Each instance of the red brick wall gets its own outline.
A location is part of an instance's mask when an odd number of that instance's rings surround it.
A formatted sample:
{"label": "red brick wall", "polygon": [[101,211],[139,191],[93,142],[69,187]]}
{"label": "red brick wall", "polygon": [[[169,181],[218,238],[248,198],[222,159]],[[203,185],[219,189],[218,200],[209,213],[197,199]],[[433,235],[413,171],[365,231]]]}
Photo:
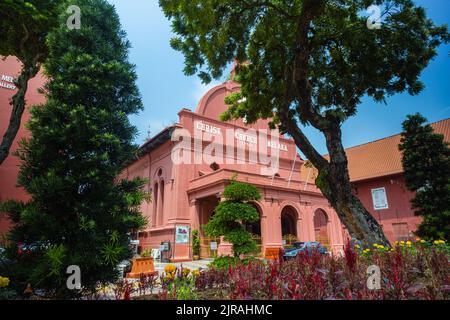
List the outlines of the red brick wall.
{"label": "red brick wall", "polygon": [[[12,154],[17,150],[19,141],[23,138],[27,137],[28,134],[23,125],[29,118],[28,108],[33,105],[43,103],[45,98],[38,92],[38,88],[42,87],[44,83],[44,78],[39,75],[30,81],[26,97],[27,107],[22,119],[22,125],[19,131],[11,149],[10,156],[0,166],[0,201],[10,200],[8,199],[26,200],[27,196],[23,190],[17,187],[17,178],[20,163],[18,158]],[[13,96],[17,90],[12,90],[0,85],[0,139],[2,138],[8,126],[10,119],[12,107],[10,103]],[[3,75],[8,76],[17,77],[20,71],[21,65],[15,58],[9,57],[4,60],[0,57],[0,81],[5,85],[11,85],[6,81],[1,81]],[[0,214],[0,235],[10,228],[10,223],[4,214]]]}
{"label": "red brick wall", "polygon": [[[409,233],[416,230],[421,221],[421,217],[416,217],[411,207],[411,200],[415,194],[406,189],[403,177],[402,175],[392,175],[394,176],[381,177],[376,179],[354,183],[357,195],[364,205],[369,211],[381,224],[386,235],[391,242],[398,240],[404,240],[400,238],[408,235],[404,233]],[[372,199],[372,189],[382,188],[383,186],[386,190],[389,209],[375,211]]]}

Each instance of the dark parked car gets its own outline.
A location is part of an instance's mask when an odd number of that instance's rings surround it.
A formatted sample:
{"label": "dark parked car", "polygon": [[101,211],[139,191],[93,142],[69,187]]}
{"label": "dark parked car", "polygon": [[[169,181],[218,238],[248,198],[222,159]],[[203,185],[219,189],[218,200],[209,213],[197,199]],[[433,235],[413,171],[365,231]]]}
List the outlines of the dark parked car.
{"label": "dark parked car", "polygon": [[285,250],[283,257],[287,259],[295,258],[300,252],[308,252],[308,254],[310,254],[315,250],[322,254],[328,254],[328,250],[319,243],[317,242],[295,242],[292,248]]}

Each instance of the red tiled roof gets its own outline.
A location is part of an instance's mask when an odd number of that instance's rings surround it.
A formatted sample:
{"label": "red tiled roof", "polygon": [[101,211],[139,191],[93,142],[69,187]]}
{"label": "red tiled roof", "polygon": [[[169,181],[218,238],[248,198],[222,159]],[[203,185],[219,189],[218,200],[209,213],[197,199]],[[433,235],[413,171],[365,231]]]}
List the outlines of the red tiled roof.
{"label": "red tiled roof", "polygon": [[[401,152],[397,149],[402,135],[398,134],[393,136],[388,137],[346,149],[350,178],[352,182],[401,173],[403,172],[401,160],[402,159]],[[445,141],[450,142],[450,118],[437,122],[431,124],[435,132],[444,135]],[[311,174],[308,168],[302,167],[302,180],[307,180],[313,184],[317,173]],[[309,174],[309,179],[307,178]]]}
{"label": "red tiled roof", "polygon": [[[356,181],[369,179],[377,177],[395,174],[403,172],[402,161],[401,163],[402,156],[398,148],[402,136],[399,134],[393,136],[346,149],[349,164],[348,164],[351,181]],[[435,132],[443,135],[446,142],[450,141],[450,118],[431,124]]]}

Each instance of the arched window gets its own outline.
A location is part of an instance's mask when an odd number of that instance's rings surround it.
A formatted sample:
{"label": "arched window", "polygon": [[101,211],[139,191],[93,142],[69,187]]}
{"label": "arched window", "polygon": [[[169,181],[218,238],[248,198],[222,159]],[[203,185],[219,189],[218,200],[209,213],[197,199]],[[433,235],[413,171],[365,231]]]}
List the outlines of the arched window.
{"label": "arched window", "polygon": [[154,228],[157,224],[157,220],[156,222],[157,217],[158,203],[158,184],[157,182],[154,186],[153,191],[153,210],[152,215],[151,224]]}
{"label": "arched window", "polygon": [[163,225],[164,206],[164,197],[165,185],[164,180],[161,180],[160,183],[160,200],[158,210],[158,225]]}
{"label": "arched window", "polygon": [[284,237],[293,236],[296,238],[298,237],[297,230],[297,225],[298,215],[295,209],[290,206],[285,206],[287,207],[284,207],[281,213],[281,218],[282,236]]}

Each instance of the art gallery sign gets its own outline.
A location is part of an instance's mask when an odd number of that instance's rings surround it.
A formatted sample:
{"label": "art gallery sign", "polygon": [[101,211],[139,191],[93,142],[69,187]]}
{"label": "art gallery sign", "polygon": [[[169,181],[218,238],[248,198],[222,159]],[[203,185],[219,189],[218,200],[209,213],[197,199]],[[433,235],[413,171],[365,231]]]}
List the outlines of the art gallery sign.
{"label": "art gallery sign", "polygon": [[11,90],[16,90],[16,86],[14,83],[14,79],[12,76],[4,75],[0,75],[0,88],[3,88]]}

